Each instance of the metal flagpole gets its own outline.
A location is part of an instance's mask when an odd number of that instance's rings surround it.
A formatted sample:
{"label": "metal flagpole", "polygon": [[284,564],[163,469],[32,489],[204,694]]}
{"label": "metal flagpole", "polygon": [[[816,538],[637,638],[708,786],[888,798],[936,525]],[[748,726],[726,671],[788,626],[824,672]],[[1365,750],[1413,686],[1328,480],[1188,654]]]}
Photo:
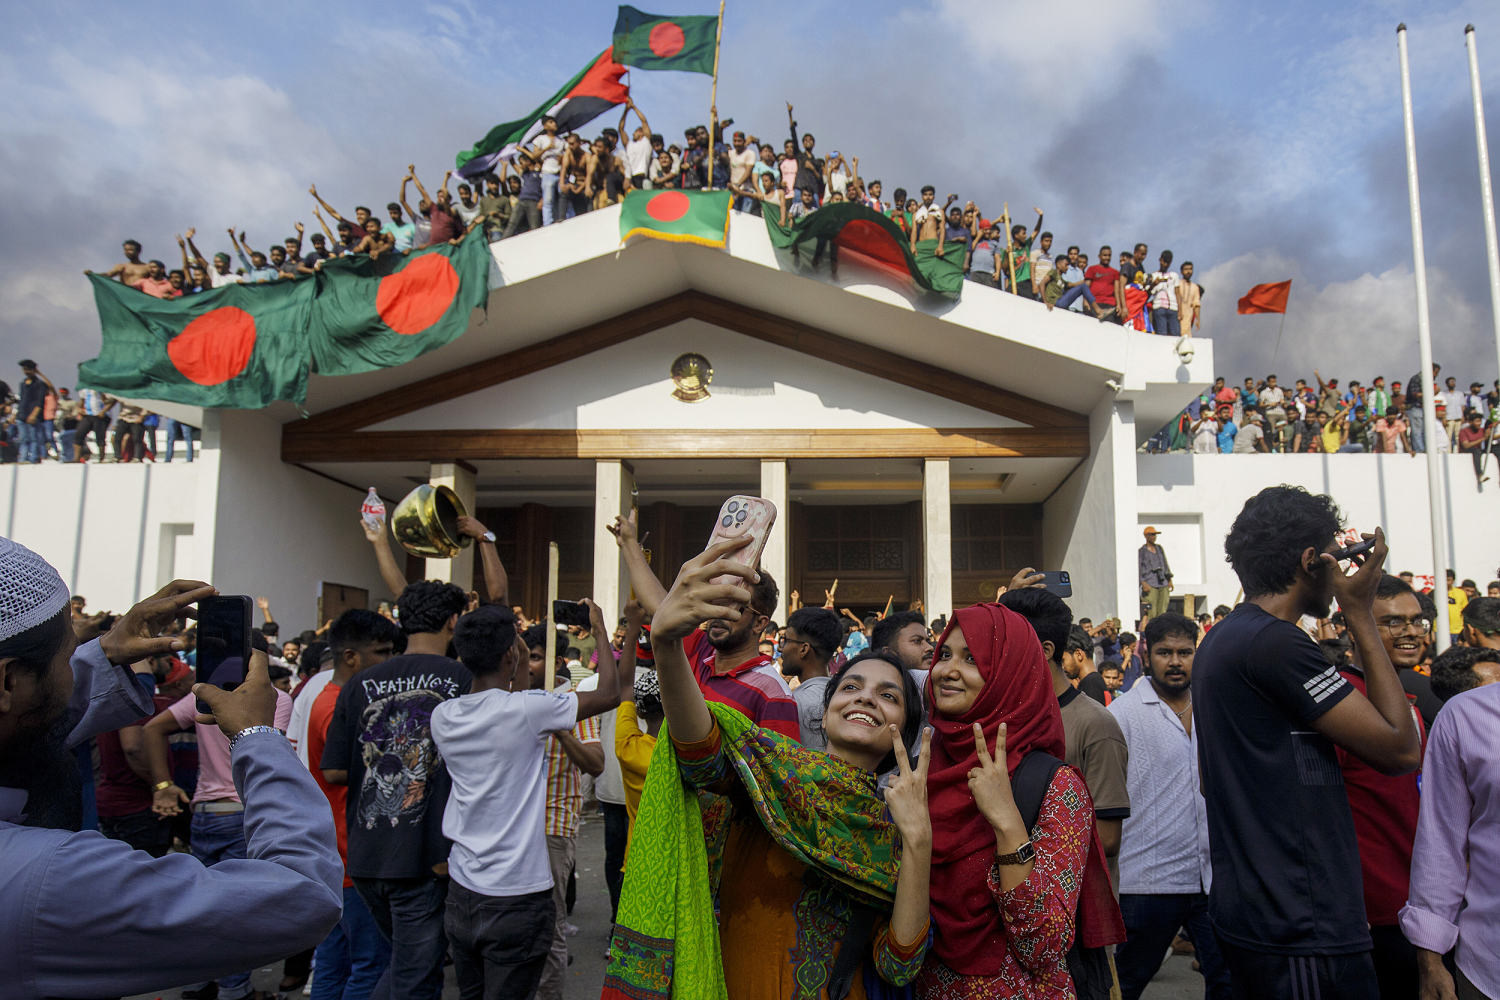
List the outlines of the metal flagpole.
{"label": "metal flagpole", "polygon": [[[1496,339],[1497,365],[1500,365],[1500,245],[1497,241],[1495,206],[1491,180],[1488,150],[1474,26],[1470,24],[1465,27],[1465,35],[1474,108],[1476,138],[1490,290],[1492,303],[1492,318]],[[1488,426],[1490,414],[1486,413],[1487,444],[1481,470],[1486,466],[1489,452],[1488,442],[1493,436],[1493,428]]]}
{"label": "metal flagpole", "polygon": [[1278,329],[1278,335],[1273,354],[1272,365],[1274,366],[1276,359],[1279,354],[1279,346],[1282,341],[1282,336],[1284,328],[1287,312],[1289,308],[1289,297],[1290,289],[1288,289],[1288,300],[1284,305],[1282,313],[1282,319],[1279,324]]}
{"label": "metal flagpole", "polygon": [[1437,652],[1445,651],[1450,643],[1447,601],[1446,499],[1436,438],[1435,394],[1432,384],[1432,354],[1429,307],[1408,56],[1405,24],[1401,23],[1397,29],[1409,198],[1412,232],[1420,369],[1417,376],[1423,380],[1422,399],[1428,481],[1430,525],[1434,573],[1434,600],[1437,606],[1439,621],[1434,624],[1434,636]]}
{"label": "metal flagpole", "polygon": [[716,147],[719,141],[718,132],[718,122],[716,106],[720,48],[722,39],[722,24],[724,12],[724,0],[721,0],[716,28],[716,35],[711,90],[710,127],[707,176],[705,188],[711,190],[713,186],[713,171],[716,155]]}

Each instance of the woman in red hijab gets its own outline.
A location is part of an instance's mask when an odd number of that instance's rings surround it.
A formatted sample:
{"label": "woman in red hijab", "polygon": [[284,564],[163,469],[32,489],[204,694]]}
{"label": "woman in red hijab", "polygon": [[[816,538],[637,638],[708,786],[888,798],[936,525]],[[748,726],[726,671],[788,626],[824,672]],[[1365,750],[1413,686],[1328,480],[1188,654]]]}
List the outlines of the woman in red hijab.
{"label": "woman in red hijab", "polygon": [[1071,767],[1057,766],[1033,829],[1027,830],[1012,792],[1011,777],[1027,754],[1038,751],[1061,761],[1065,752],[1063,724],[1039,640],[1026,619],[997,604],[981,604],[957,612],[939,642],[927,691],[934,731],[928,796],[933,830],[931,886],[934,941],[915,987],[920,1000],[1071,1000],[1076,994],[1066,958],[1077,931],[1084,945],[1104,944],[1111,920],[1119,921],[1096,833],[1092,803],[1081,775]]}

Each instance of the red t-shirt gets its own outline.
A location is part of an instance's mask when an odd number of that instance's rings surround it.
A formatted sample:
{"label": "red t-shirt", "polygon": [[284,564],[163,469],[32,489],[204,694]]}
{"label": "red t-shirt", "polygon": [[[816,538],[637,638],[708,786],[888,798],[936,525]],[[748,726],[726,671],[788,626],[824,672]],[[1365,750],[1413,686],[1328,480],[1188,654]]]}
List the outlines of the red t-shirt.
{"label": "red t-shirt", "polygon": [[[100,766],[95,778],[95,801],[98,815],[111,818],[138,813],[151,809],[154,800],[149,784],[130,768],[121,745],[119,731],[111,731],[98,735],[95,740],[99,754]],[[145,716],[125,728],[142,727],[151,717]]]}
{"label": "red t-shirt", "polygon": [[[1417,773],[1395,776],[1382,774],[1342,748],[1336,748],[1343,775],[1358,845],[1367,919],[1372,927],[1397,926],[1399,911],[1408,899],[1411,861],[1418,818],[1419,794]],[[1345,669],[1341,674],[1363,694],[1367,687],[1362,673]],[[1424,748],[1426,736],[1420,714],[1413,709],[1413,714]]]}
{"label": "red t-shirt", "polygon": [[753,657],[725,674],[714,673],[716,651],[708,641],[706,633],[700,629],[684,639],[684,649],[706,699],[729,705],[747,716],[752,722],[800,742],[800,726],[796,703],[787,687],[776,672],[773,659],[763,655]]}
{"label": "red t-shirt", "polygon": [[464,226],[457,216],[450,211],[434,204],[429,208],[428,217],[431,225],[429,245],[445,242],[463,234]]}
{"label": "red t-shirt", "polygon": [[1094,264],[1085,270],[1085,277],[1088,282],[1092,294],[1098,303],[1104,305],[1116,305],[1115,286],[1120,273],[1117,269],[1099,264]]}
{"label": "red t-shirt", "polygon": [[[310,709],[308,724],[308,759],[314,762],[322,760],[328,732],[341,685],[330,682],[321,691]],[[352,887],[353,883],[347,874],[347,786],[329,784],[323,777],[321,768],[315,764],[312,768],[312,775],[332,807],[338,852],[346,868],[344,888]]]}
{"label": "red t-shirt", "polygon": [[1483,443],[1486,433],[1482,430],[1475,430],[1467,424],[1458,431],[1458,443],[1460,450],[1473,450]]}

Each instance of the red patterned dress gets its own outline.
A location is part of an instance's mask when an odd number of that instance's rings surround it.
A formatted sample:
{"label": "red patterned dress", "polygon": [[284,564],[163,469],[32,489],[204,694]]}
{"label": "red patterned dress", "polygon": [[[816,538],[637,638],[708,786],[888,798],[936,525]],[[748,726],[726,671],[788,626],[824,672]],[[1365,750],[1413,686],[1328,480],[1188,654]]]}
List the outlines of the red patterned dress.
{"label": "red patterned dress", "polygon": [[1092,802],[1082,778],[1072,767],[1057,769],[1031,835],[1036,855],[1032,873],[1019,885],[1007,892],[1002,891],[997,871],[992,865],[986,887],[1000,913],[1006,945],[998,975],[968,976],[950,970],[930,952],[914,984],[918,1000],[1073,1000],[1076,994],[1065,960],[1073,941],[1076,911],[1093,831],[1094,815]]}

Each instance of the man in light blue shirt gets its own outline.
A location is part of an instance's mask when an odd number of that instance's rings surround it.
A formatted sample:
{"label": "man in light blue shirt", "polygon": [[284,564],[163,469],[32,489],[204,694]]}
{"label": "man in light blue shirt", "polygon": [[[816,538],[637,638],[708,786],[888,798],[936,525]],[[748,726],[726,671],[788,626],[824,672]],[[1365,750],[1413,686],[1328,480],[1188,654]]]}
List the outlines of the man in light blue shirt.
{"label": "man in light blue shirt", "polygon": [[[4,941],[0,1000],[53,996],[109,996],[154,992],[269,963],[317,944],[340,916],[342,873],[328,804],[282,734],[271,727],[276,699],[264,655],[252,658],[246,681],[230,694],[208,684],[195,688],[230,741],[234,780],[244,803],[247,857],[206,868],[185,853],[156,858],[93,831],[78,833],[54,826],[70,801],[76,810],[76,785],[52,779],[74,765],[72,749],[98,734],[130,724],[152,711],[152,701],[128,665],[182,647],[180,638],[157,635],[191,605],[216,593],[206,584],[177,580],[121,617],[110,632],[75,649],[67,587],[46,560],[11,540],[0,538],[0,675],[9,696],[0,708],[0,941]],[[65,740],[53,740],[59,722],[67,727]]]}
{"label": "man in light blue shirt", "polygon": [[386,205],[390,219],[382,224],[382,232],[391,234],[394,239],[394,249],[398,252],[407,252],[413,248],[415,237],[415,226],[413,222],[405,221],[401,205],[396,202],[392,202]]}
{"label": "man in light blue shirt", "polygon": [[274,281],[281,277],[281,273],[277,268],[270,265],[264,252],[250,250],[247,244],[242,244],[243,232],[238,239],[232,228],[228,230],[232,244],[238,257],[245,269],[245,282],[252,283],[263,281]]}

